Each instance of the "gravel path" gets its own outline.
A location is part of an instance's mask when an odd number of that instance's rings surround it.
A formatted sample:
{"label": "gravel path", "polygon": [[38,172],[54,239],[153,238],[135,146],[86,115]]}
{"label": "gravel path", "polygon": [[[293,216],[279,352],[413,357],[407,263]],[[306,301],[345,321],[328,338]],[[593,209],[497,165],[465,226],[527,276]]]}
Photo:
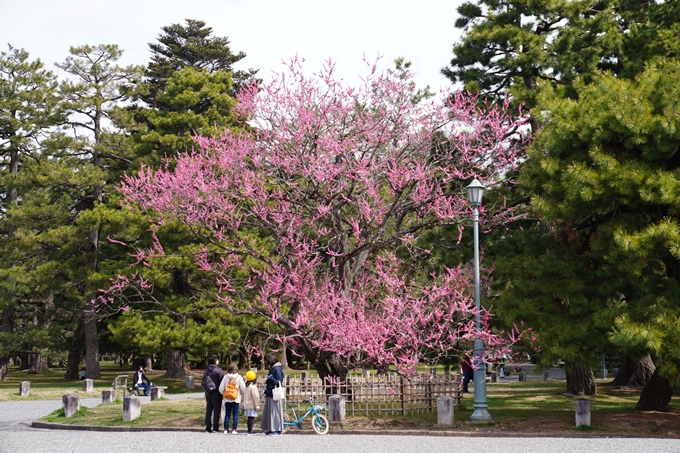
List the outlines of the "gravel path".
{"label": "gravel path", "polygon": [[580,452],[597,453],[635,453],[680,452],[680,441],[665,439],[620,439],[530,438],[478,438],[375,435],[339,435],[315,436],[286,435],[277,437],[215,434],[184,432],[160,432],[126,433],[42,430],[31,430],[28,437],[26,431],[0,432],[0,452],[17,453],[56,452],[89,453],[96,452],[175,453],[200,453],[225,450],[243,452],[274,451],[282,452],[317,451],[327,453],[365,452],[370,453],[388,452],[393,453],[476,451],[492,452],[497,451],[555,453]]}

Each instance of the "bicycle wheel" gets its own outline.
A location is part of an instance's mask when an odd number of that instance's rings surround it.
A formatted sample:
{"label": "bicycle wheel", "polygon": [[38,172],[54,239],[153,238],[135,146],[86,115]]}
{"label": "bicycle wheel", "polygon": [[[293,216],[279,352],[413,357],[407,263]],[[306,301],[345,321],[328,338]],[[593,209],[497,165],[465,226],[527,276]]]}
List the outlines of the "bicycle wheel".
{"label": "bicycle wheel", "polygon": [[282,434],[286,433],[289,430],[291,426],[291,425],[286,424],[291,422],[291,418],[290,418],[289,414],[284,412],[283,415],[283,423],[284,421],[283,427]]}
{"label": "bicycle wheel", "polygon": [[326,434],[329,430],[329,423],[326,417],[320,414],[315,414],[312,419],[313,428],[316,432],[318,434],[322,435]]}

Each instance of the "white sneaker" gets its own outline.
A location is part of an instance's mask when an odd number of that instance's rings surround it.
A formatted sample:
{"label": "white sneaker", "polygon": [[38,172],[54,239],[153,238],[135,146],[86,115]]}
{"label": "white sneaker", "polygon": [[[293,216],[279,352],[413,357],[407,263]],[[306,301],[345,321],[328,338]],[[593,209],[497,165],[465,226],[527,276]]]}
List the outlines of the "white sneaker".
{"label": "white sneaker", "polygon": [[227,435],[225,434],[229,434],[230,433],[226,430],[224,430],[223,433],[223,434]]}
{"label": "white sneaker", "polygon": [[232,433],[233,434],[238,434],[238,431],[237,430],[233,430]]}

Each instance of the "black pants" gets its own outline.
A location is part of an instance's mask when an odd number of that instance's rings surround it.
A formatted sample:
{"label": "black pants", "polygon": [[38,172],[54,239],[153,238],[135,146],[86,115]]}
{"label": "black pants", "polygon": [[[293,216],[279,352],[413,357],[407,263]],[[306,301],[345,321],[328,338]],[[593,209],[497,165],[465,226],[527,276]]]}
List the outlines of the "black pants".
{"label": "black pants", "polygon": [[474,379],[474,370],[464,371],[463,388],[463,392],[467,393],[468,391],[468,385],[470,381]]}
{"label": "black pants", "polygon": [[[206,396],[206,415],[205,419],[206,431],[211,432],[214,430],[219,432],[219,425],[221,412],[222,402],[222,395],[217,391],[213,391],[212,393]],[[212,419],[212,425],[210,424]]]}

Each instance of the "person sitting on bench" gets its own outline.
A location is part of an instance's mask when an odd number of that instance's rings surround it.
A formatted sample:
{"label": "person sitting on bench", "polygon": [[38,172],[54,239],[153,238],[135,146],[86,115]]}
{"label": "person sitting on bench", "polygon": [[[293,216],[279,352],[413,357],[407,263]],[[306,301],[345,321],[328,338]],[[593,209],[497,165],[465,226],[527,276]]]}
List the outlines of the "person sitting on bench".
{"label": "person sitting on bench", "polygon": [[142,396],[141,395],[141,391],[144,390],[144,396],[148,396],[152,385],[151,381],[147,378],[143,371],[143,367],[139,366],[137,371],[133,374],[133,389],[137,391],[138,395]]}

